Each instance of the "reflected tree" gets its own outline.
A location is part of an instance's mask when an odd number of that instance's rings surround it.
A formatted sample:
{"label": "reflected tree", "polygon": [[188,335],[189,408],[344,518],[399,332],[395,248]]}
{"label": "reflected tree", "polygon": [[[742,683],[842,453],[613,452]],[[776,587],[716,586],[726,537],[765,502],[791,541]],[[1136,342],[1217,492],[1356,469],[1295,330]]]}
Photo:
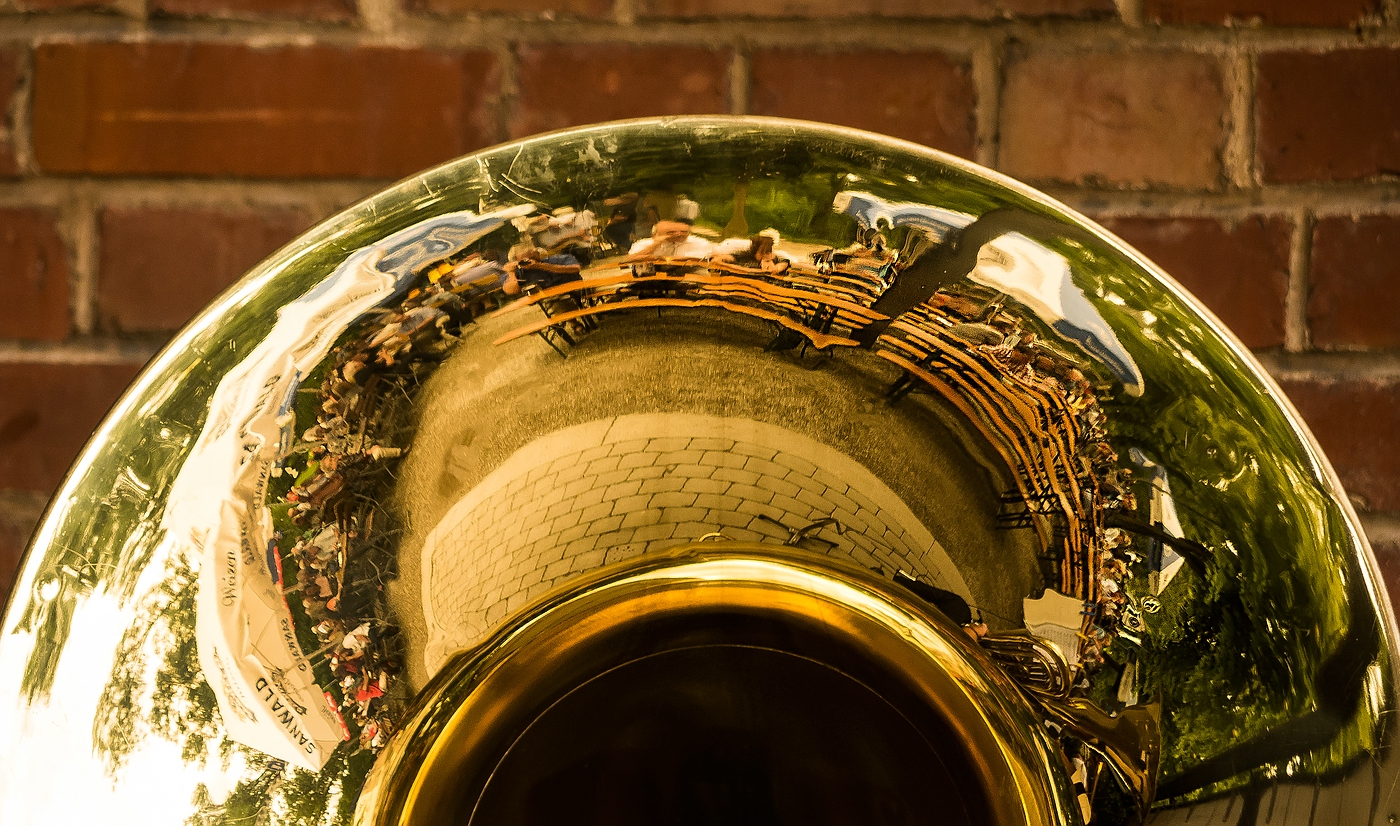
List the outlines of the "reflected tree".
{"label": "reflected tree", "polygon": [[71,618],[80,601],[97,592],[111,593],[124,605],[133,597],[141,576],[153,559],[162,534],[158,526],[174,468],[192,442],[192,432],[180,425],[162,424],[156,416],[125,436],[131,443],[114,445],[112,450],[126,457],[123,463],[92,470],[83,487],[102,492],[88,505],[60,510],[61,525],[56,535],[64,538],[50,546],[41,562],[16,629],[33,633],[37,640],[22,677],[21,692],[30,703],[47,697],[71,629]]}
{"label": "reflected tree", "polygon": [[348,746],[336,751],[321,772],[306,772],[226,739],[214,692],[205,681],[199,664],[195,626],[197,575],[185,560],[170,562],[161,581],[142,597],[115,654],[113,668],[93,719],[93,747],[109,774],[115,779],[135,751],[152,735],[177,744],[184,762],[200,766],[215,758],[223,772],[237,771],[242,777],[224,799],[215,801],[205,783],[198,786],[192,802],[195,811],[188,821],[191,826],[221,826],[225,824],[287,824],[302,826],[348,823],[373,758],[367,751],[350,753]]}
{"label": "reflected tree", "polygon": [[285,763],[248,750],[241,750],[248,767],[247,775],[223,801],[215,802],[204,784],[198,786],[192,800],[194,812],[186,821],[186,826],[241,826],[245,824],[276,826],[329,826],[348,823],[352,820],[356,802],[373,758],[366,752],[347,754],[343,749],[336,752],[322,770],[314,773],[290,767]]}
{"label": "reflected tree", "polygon": [[222,739],[222,723],[213,691],[204,679],[199,664],[195,631],[196,574],[185,560],[171,562],[159,583],[141,599],[114,655],[113,669],[94,716],[93,745],[109,773],[114,775],[150,733],[180,745],[182,758],[188,762],[203,764],[214,745],[226,753],[232,745]]}

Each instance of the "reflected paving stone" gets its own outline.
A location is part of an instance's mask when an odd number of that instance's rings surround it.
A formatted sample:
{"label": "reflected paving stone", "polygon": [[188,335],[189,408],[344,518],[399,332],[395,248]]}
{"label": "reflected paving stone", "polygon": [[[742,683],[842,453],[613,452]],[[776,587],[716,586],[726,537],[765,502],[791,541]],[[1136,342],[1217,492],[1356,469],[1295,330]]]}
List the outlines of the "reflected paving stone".
{"label": "reflected paving stone", "polygon": [[1230,225],[1215,219],[1113,217],[1100,220],[1106,228],[1123,238],[1185,286],[1222,320],[1250,348],[1278,347],[1284,343],[1284,304],[1287,291],[1292,223],[1281,217],[1253,216]]}
{"label": "reflected paving stone", "polygon": [[146,332],[178,329],[209,301],[251,267],[310,225],[312,217],[298,209],[280,209],[235,213],[199,209],[153,208],[108,208],[100,215],[101,259],[98,292],[99,317],[103,329],[124,332]]}
{"label": "reflected paving stone", "polygon": [[[752,89],[750,110],[752,114],[822,120],[902,138],[970,158],[976,149],[975,94],[969,63],[956,61],[940,53],[861,52],[818,53],[784,49],[756,51],[751,58]],[[901,82],[889,83],[891,77],[901,77]]]}
{"label": "reflected paving stone", "polygon": [[1308,314],[1309,327],[1313,344],[1324,347],[1400,347],[1400,322],[1395,309],[1400,305],[1400,260],[1394,253],[1400,246],[1400,218],[1393,216],[1338,217],[1320,218],[1314,230]]}
{"label": "reflected paving stone", "polygon": [[0,290],[5,298],[0,304],[0,337],[59,342],[67,337],[70,329],[69,304],[69,270],[66,250],[56,224],[56,214],[47,210],[0,209]]}
{"label": "reflected paving stone", "polygon": [[215,42],[46,43],[34,55],[33,139],[36,161],[44,171],[57,173],[223,175],[263,177],[399,177],[491,142],[496,136],[489,104],[497,90],[495,58],[488,53],[371,47],[289,46],[263,49]]}
{"label": "reflected paving stone", "polygon": [[1009,58],[1002,101],[1000,168],[1009,174],[1032,179],[1139,187],[1161,185],[1188,188],[1214,188],[1220,184],[1221,168],[1219,157],[1225,136],[1223,123],[1227,102],[1220,64],[1206,55],[1152,52],[1055,54],[1034,52]]}
{"label": "reflected paving stone", "polygon": [[430,534],[423,549],[424,609],[428,620],[427,669],[433,673],[449,653],[471,646],[500,619],[580,572],[717,534],[734,541],[784,543],[789,531],[828,517],[838,518],[845,532],[828,527],[811,533],[815,546],[865,567],[908,571],[942,587],[966,593],[966,586],[944,551],[903,501],[870,471],[840,452],[791,430],[754,421],[675,413],[630,415],[581,425],[555,432],[520,449],[450,509]]}

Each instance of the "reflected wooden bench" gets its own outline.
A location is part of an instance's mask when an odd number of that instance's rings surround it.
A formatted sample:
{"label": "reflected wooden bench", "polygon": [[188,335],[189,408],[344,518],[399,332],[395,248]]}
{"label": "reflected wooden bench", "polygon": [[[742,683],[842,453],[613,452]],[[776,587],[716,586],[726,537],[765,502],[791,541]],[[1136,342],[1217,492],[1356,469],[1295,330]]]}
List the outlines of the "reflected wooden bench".
{"label": "reflected wooden bench", "polygon": [[[619,308],[714,307],[770,321],[801,336],[820,351],[833,345],[856,346],[854,340],[832,332],[834,326],[853,331],[887,317],[867,306],[826,291],[791,287],[764,271],[721,262],[681,259],[650,262],[657,272],[641,275],[629,272],[565,283],[528,295],[492,313],[493,318],[562,297],[574,297],[581,309],[554,315],[508,334],[504,340],[553,328],[574,320],[587,320]],[[694,271],[703,265],[705,272]]]}
{"label": "reflected wooden bench", "polygon": [[833,346],[857,347],[859,342],[840,336],[826,334],[808,327],[780,313],[760,308],[712,299],[638,298],[597,304],[574,311],[558,314],[515,329],[496,339],[494,343],[498,345],[574,320],[595,317],[602,314],[623,310],[672,307],[679,308],[715,308],[750,316],[776,323],[803,336],[818,350]]}
{"label": "reflected wooden bench", "polygon": [[[942,331],[952,324],[935,311],[924,310],[893,321],[890,333],[881,336],[877,355],[903,368],[908,381],[916,379],[960,408],[996,448],[1015,475],[1020,497],[1027,502],[1048,501],[1065,518],[1065,553],[1061,561],[1062,589],[1092,599],[1097,595],[1096,561],[1098,519],[1095,508],[1086,508],[1081,501],[1082,484],[1075,457],[1077,429],[1068,406],[1053,394],[1009,372],[989,353],[970,348]],[[1044,548],[1051,549],[1055,539],[1037,518],[1035,528]],[[1082,480],[1096,502],[1099,494],[1093,478]]]}

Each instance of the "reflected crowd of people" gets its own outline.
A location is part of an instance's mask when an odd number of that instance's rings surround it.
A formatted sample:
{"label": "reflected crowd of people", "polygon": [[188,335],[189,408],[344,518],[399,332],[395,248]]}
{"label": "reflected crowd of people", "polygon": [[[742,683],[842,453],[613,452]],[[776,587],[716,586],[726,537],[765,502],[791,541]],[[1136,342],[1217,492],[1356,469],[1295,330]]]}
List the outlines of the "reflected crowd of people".
{"label": "reflected crowd of people", "polygon": [[[1095,385],[1061,347],[1027,328],[1021,315],[1006,312],[998,296],[978,287],[962,295],[938,292],[923,311],[902,322],[922,333],[925,346],[932,337],[960,340],[967,355],[1005,377],[999,392],[1012,394],[1036,411],[1036,420],[1024,422],[1024,430],[1003,425],[1003,437],[1033,457],[1029,462],[1008,458],[1009,465],[1022,465],[1024,490],[1014,497],[1025,513],[1045,517],[1052,530],[1066,534],[1066,543],[1048,561],[1057,564],[1060,591],[1086,600],[1079,659],[1087,668],[1103,661],[1108,647],[1125,629],[1130,635],[1141,630],[1140,618],[1127,590],[1133,564],[1141,561],[1128,532],[1104,525],[1105,514],[1116,511],[1134,513],[1138,507],[1131,474],[1109,442],[1106,415],[1098,399],[1104,388]],[[959,388],[966,398],[976,398],[987,389],[972,382]],[[960,382],[958,370],[943,370],[942,377],[956,385]],[[910,334],[898,342],[912,350],[920,339]],[[1035,456],[1043,457],[1044,470],[1035,470]],[[1043,436],[1049,436],[1051,448],[1044,447]],[[1070,496],[1077,488],[1077,501]]]}
{"label": "reflected crowd of people", "polygon": [[386,707],[394,679],[402,667],[396,629],[384,622],[383,589],[395,573],[393,536],[388,517],[375,498],[392,483],[392,468],[406,450],[400,416],[426,364],[442,359],[462,326],[498,305],[509,271],[480,253],[457,262],[435,264],[396,306],[374,313],[353,338],[332,349],[325,374],[302,391],[314,394],[314,423],[303,431],[293,449],[283,456],[274,475],[297,474],[280,505],[288,525],[274,539],[293,538],[289,553],[297,565],[284,591],[299,602],[321,647],[314,658],[325,660],[339,694],[336,706],[343,720],[354,723],[361,749],[381,749],[392,732],[392,715]]}
{"label": "reflected crowd of people", "polygon": [[[354,606],[352,583],[372,582],[366,593],[379,594],[390,571],[373,563],[375,505],[364,495],[403,454],[384,410],[411,393],[423,368],[443,358],[469,325],[486,314],[535,305],[546,317],[503,338],[537,332],[561,353],[603,313],[649,299],[659,306],[696,304],[747,313],[778,323],[770,350],[858,344],[859,330],[875,328],[871,351],[907,368],[891,392],[892,399],[912,389],[955,394],[985,412],[1019,482],[1026,527],[1036,527],[1055,566],[1046,569],[1048,584],[1086,602],[1080,661],[1091,667],[1136,614],[1127,592],[1135,561],[1131,536],[1102,522],[1109,509],[1135,510],[1131,478],[1109,446],[1098,397],[1107,383],[1069,353],[1069,344],[1026,312],[1008,309],[1006,293],[969,281],[939,287],[895,318],[880,314],[881,300],[911,264],[946,242],[937,222],[917,212],[915,229],[860,219],[846,245],[789,242],[773,227],[750,233],[741,215],[722,230],[700,221],[701,205],[686,195],[629,193],[602,200],[590,208],[562,207],[513,219],[514,243],[501,243],[498,233],[429,265],[398,304],[372,315],[354,338],[336,347],[317,391],[316,419],[297,447],[307,461],[286,497],[289,521],[300,532],[291,550],[299,568],[294,588],[314,626],[343,699],[339,709],[360,726],[361,745],[376,749],[389,734],[388,718],[380,713],[397,669],[392,636],[362,596]],[[914,209],[858,193],[841,202],[871,213]],[[1002,408],[1038,411],[1022,420],[1004,416]]]}
{"label": "reflected crowd of people", "polygon": [[[1102,523],[1105,512],[1136,509],[1131,475],[1109,445],[1099,396],[1112,382],[1092,375],[1075,347],[1110,353],[1109,372],[1131,385],[1136,381],[1130,359],[1113,360],[1121,346],[1087,303],[1072,304],[1069,317],[1038,317],[1036,289],[1064,292],[1068,274],[1061,256],[1021,235],[1003,233],[979,251],[974,272],[952,273],[890,317],[882,315],[883,298],[915,263],[926,260],[974,221],[972,216],[917,204],[890,204],[868,193],[840,192],[831,208],[856,219],[851,242],[841,246],[786,241],[775,227],[749,234],[741,215],[724,227],[700,221],[701,205],[685,194],[631,192],[606,199],[588,209],[563,208],[514,220],[520,239],[497,266],[505,298],[532,303],[549,316],[564,312],[559,323],[521,328],[542,336],[564,354],[551,333],[570,344],[598,315],[644,298],[668,306],[689,302],[767,317],[781,323],[769,350],[871,343],[873,352],[912,367],[891,391],[894,398],[915,389],[948,388],[983,412],[1021,484],[1017,496],[1044,544],[1049,584],[1086,602],[1078,660],[1092,666],[1125,628],[1130,633],[1142,627],[1127,588],[1137,556],[1130,535]],[[1021,419],[1000,412],[1028,408],[1038,412]],[[1046,427],[1054,433],[1053,445],[1041,444]],[[977,371],[1002,376],[989,384]]]}

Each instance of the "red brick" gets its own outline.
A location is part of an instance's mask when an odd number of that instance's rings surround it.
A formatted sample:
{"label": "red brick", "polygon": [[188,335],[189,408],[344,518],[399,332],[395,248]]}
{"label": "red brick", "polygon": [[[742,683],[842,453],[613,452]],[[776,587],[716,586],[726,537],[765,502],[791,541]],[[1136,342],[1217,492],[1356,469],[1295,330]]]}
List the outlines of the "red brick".
{"label": "red brick", "polygon": [[1371,545],[1380,570],[1382,582],[1386,589],[1393,608],[1400,609],[1400,542],[1390,541],[1378,541],[1372,538]]}
{"label": "red brick", "polygon": [[224,175],[258,177],[400,177],[492,142],[491,99],[498,87],[495,63],[490,54],[386,48],[284,47],[260,49],[238,44],[202,42],[82,42],[43,44],[35,52],[33,143],[39,166],[48,172],[153,175]]}
{"label": "red brick", "polygon": [[13,523],[4,512],[0,512],[0,606],[3,606],[17,574],[18,564],[29,539],[30,531],[25,531],[22,526]]}
{"label": "red brick", "polygon": [[1272,26],[1350,26],[1367,16],[1378,18],[1381,12],[1381,0],[1236,0],[1146,0],[1144,14],[1150,22],[1168,24],[1220,24],[1228,21],[1257,22]]}
{"label": "red brick", "polygon": [[148,11],[154,16],[190,17],[253,18],[263,17],[326,20],[348,20],[356,15],[356,7],[353,0],[148,0]]}
{"label": "red brick", "polygon": [[61,481],[84,443],[108,410],[139,370],[138,365],[66,365],[27,363],[0,364],[0,489],[53,491]]}
{"label": "red brick", "polygon": [[1215,187],[1221,180],[1220,154],[1225,136],[1223,122],[1227,105],[1220,67],[1213,58],[1195,54],[1148,52],[1141,53],[1037,54],[1012,60],[1008,66],[1002,104],[1000,167],[1011,175],[1030,179],[1132,186],[1162,185],[1187,188]]}
{"label": "red brick", "polygon": [[1400,510],[1400,440],[1393,437],[1400,429],[1400,385],[1357,381],[1342,381],[1333,383],[1284,382],[1283,389],[1297,407],[1335,468],[1348,494],[1361,502],[1364,509],[1382,512]]}
{"label": "red brick", "polygon": [[1400,347],[1400,258],[1395,254],[1400,247],[1400,218],[1392,216],[1364,216],[1359,218],[1333,217],[1320,219],[1314,230],[1308,315],[1313,343],[1325,347]]}
{"label": "red brick", "polygon": [[559,17],[598,18],[611,17],[613,10],[613,0],[408,0],[414,10],[438,14],[504,14],[516,16],[544,17],[548,19]]}
{"label": "red brick", "polygon": [[1112,0],[944,0],[934,3],[923,0],[639,0],[643,16],[698,18],[729,16],[771,18],[848,17],[939,18],[970,18],[983,19],[1018,16],[1110,16],[1116,12]]}
{"label": "red brick", "polygon": [[726,96],[729,55],[698,48],[682,47],[656,47],[636,48],[613,44],[609,46],[557,46],[521,47],[519,71],[520,107],[509,128],[513,138],[574,125],[625,118],[664,115],[725,113],[729,109]]}
{"label": "red brick", "polygon": [[871,52],[826,54],[788,50],[757,51],[751,59],[751,109],[754,114],[818,120],[898,137],[968,157],[974,153],[976,142],[975,108],[976,96],[969,65],[938,53]]}
{"label": "red brick", "polygon": [[0,303],[0,337],[52,341],[64,340],[69,333],[69,269],[66,251],[58,232],[55,214],[40,210],[18,209],[0,209],[0,294],[5,297]]}
{"label": "red brick", "polygon": [[1284,343],[1284,303],[1287,290],[1292,224],[1284,218],[1255,216],[1245,219],[1232,226],[1209,218],[1110,218],[1102,221],[1104,226],[1137,248],[1190,290],[1250,348],[1278,347]]}
{"label": "red brick", "polygon": [[1400,49],[1357,49],[1318,54],[1293,52],[1264,54],[1258,58],[1257,92],[1258,96],[1258,155],[1265,180],[1271,182],[1296,182],[1313,180],[1358,180],[1400,173],[1400,73]]}
{"label": "red brick", "polygon": [[107,209],[101,214],[101,259],[98,292],[99,317],[103,329],[116,332],[168,331],[181,327],[221,291],[258,262],[303,231],[311,223],[308,215],[296,210],[233,213],[214,211],[170,209]]}

